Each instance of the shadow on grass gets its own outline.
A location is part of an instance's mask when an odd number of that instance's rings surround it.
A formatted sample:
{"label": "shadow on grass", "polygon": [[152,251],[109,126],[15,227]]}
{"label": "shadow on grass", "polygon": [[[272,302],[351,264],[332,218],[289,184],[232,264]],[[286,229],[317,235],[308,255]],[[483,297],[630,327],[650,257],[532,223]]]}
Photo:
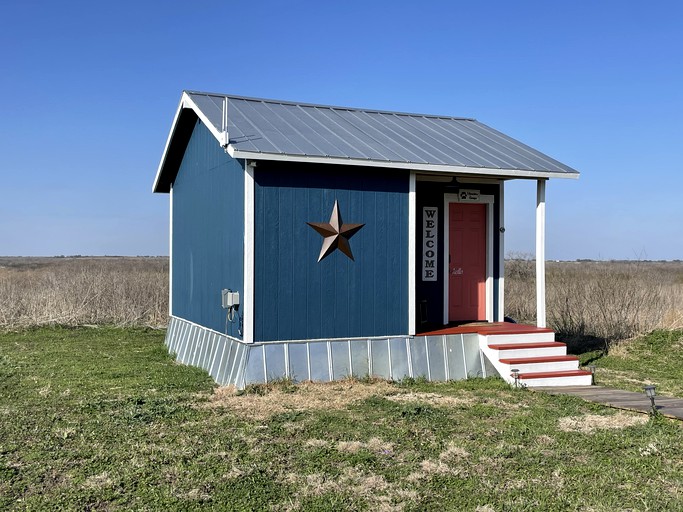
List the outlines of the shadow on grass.
{"label": "shadow on grass", "polygon": [[593,359],[598,359],[608,354],[610,343],[607,339],[591,335],[576,333],[568,333],[558,330],[556,333],[556,339],[567,344],[567,354],[578,355],[590,352],[595,352],[599,354]]}

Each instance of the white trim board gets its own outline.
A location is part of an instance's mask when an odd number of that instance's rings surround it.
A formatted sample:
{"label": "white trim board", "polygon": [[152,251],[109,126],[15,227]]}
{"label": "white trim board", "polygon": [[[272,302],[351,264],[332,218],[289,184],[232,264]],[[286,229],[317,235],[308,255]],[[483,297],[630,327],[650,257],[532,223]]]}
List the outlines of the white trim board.
{"label": "white trim board", "polygon": [[409,179],[408,214],[408,332],[412,337],[416,332],[416,231],[416,173],[411,171]]}
{"label": "white trim board", "polygon": [[[231,157],[236,158],[276,161],[286,161],[308,163],[317,163],[343,165],[351,165],[365,167],[376,167],[406,169],[416,171],[428,171],[438,173],[456,173],[474,175],[486,175],[490,177],[504,177],[533,179],[546,178],[562,178],[579,179],[579,173],[552,172],[544,171],[459,166],[453,165],[423,164],[411,162],[400,162],[385,160],[377,160],[314,156],[267,153],[236,150],[232,145],[228,145],[227,152]],[[220,136],[215,137],[220,141]]]}
{"label": "white trim board", "polygon": [[443,316],[443,321],[444,325],[449,324],[449,271],[448,269],[449,261],[448,257],[450,237],[449,233],[450,215],[450,211],[449,204],[464,202],[474,204],[487,204],[486,213],[487,217],[486,222],[486,283],[485,287],[486,291],[486,321],[493,321],[493,245],[493,215],[494,195],[480,195],[477,200],[473,200],[461,201],[458,194],[444,194],[444,245],[442,257],[443,273],[443,297],[444,301]]}
{"label": "white trim board", "polygon": [[255,168],[251,162],[245,162],[244,183],[244,197],[245,209],[244,232],[244,260],[243,264],[244,278],[243,321],[243,340],[247,343],[253,343],[254,339],[254,307],[255,303],[254,296],[254,272],[255,264],[254,260],[255,254],[254,240],[255,222],[255,186],[254,182]]}
{"label": "white trim board", "polygon": [[169,286],[169,298],[168,311],[169,317],[173,315],[173,296],[172,292],[173,288],[173,187],[171,183],[169,195],[169,239],[169,276],[168,280]]}

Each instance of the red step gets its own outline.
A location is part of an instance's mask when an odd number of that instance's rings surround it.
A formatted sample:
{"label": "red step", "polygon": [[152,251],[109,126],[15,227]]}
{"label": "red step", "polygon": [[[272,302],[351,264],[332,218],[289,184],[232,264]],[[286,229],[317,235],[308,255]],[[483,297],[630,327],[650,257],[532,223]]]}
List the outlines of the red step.
{"label": "red step", "polygon": [[577,356],[564,355],[562,356],[531,357],[521,358],[516,358],[500,359],[500,362],[506,364],[519,364],[540,363],[555,362],[579,360]]}
{"label": "red step", "polygon": [[566,346],[566,344],[561,342],[541,342],[539,343],[519,343],[497,344],[488,344],[489,348],[496,350],[505,350],[522,349],[545,348],[562,346]]}
{"label": "red step", "polygon": [[525,373],[519,374],[519,379],[523,380],[526,379],[547,378],[562,377],[569,377],[578,376],[591,375],[591,371],[581,370],[562,370],[564,371],[547,372],[529,373]]}

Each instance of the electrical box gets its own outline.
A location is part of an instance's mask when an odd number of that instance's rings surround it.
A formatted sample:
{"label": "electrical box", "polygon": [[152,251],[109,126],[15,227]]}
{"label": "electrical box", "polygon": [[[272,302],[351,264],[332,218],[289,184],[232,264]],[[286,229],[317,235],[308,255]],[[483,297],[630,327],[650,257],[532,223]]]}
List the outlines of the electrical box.
{"label": "electrical box", "polygon": [[240,301],[239,296],[239,292],[234,292],[228,289],[224,289],[222,292],[222,306],[225,310],[231,308],[238,309]]}

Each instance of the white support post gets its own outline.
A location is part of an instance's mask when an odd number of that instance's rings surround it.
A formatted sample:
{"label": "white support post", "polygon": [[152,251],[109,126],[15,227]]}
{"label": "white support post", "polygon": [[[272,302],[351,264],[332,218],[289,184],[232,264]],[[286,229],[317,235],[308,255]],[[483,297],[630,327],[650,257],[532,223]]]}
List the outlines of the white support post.
{"label": "white support post", "polygon": [[537,306],[537,327],[546,327],[545,278],[545,191],[546,179],[538,179],[537,184],[536,225],[536,284]]}
{"label": "white support post", "polygon": [[498,294],[498,322],[503,322],[505,317],[505,304],[504,300],[505,292],[505,245],[504,234],[505,230],[504,203],[504,181],[501,181],[499,188],[499,226],[500,230],[498,234],[499,245]]}

